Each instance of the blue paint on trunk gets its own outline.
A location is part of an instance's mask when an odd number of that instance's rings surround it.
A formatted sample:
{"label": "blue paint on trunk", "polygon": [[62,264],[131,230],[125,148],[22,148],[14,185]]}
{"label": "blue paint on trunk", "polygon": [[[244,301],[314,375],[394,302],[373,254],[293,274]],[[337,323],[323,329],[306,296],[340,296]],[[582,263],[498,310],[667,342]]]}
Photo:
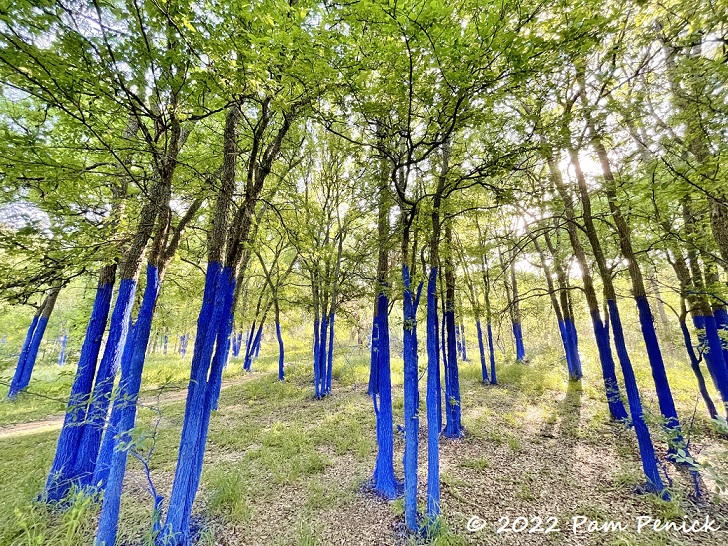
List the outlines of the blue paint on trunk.
{"label": "blue paint on trunk", "polygon": [[322,317],[320,323],[318,350],[318,358],[315,364],[317,367],[317,374],[318,380],[314,387],[315,395],[317,399],[322,397],[324,394],[326,379],[327,346],[328,317]]}
{"label": "blue paint on trunk", "polygon": [[519,322],[514,322],[512,326],[514,336],[515,340],[516,352],[516,360],[519,362],[525,362],[525,350],[523,342],[522,331],[522,324]]}
{"label": "blue paint on trunk", "polygon": [[35,315],[32,320],[27,332],[23,345],[21,349],[15,371],[8,394],[8,398],[14,399],[20,390],[20,384],[23,373],[25,362],[29,351],[33,336],[38,324],[39,316]]}
{"label": "blue paint on trunk", "polygon": [[277,320],[275,324],[276,330],[276,334],[278,342],[279,348],[278,373],[278,377],[279,381],[283,381],[285,377],[284,370],[284,344],[281,332],[280,324]]}
{"label": "blue paint on trunk", "polygon": [[185,334],[181,336],[180,337],[180,354],[183,359],[186,355],[189,339],[189,334]]}
{"label": "blue paint on trunk", "polygon": [[[208,433],[212,407],[219,397],[221,380],[223,369],[224,356],[229,348],[221,342],[229,336],[228,326],[222,321],[220,331],[217,338],[218,352],[212,361],[209,374],[210,378],[204,396],[203,408],[199,434],[192,473],[189,484],[186,502],[186,513],[183,522],[183,528],[188,535],[189,532],[190,520],[193,504],[199,484],[202,472],[206,442]],[[236,279],[231,269],[225,267],[222,276],[220,289],[224,294],[222,315],[230,317],[229,327],[232,328],[233,305]]]}
{"label": "blue paint on trunk", "polygon": [[[116,443],[116,436],[119,430],[122,415],[120,410],[114,408],[118,403],[115,401],[102,439],[101,446],[96,462],[92,484],[99,489],[104,489]],[[130,320],[130,323],[121,361],[122,377],[128,377],[131,368],[135,350],[135,341],[139,323],[135,324]]]}
{"label": "blue paint on trunk", "polygon": [[[210,262],[208,266],[202,307],[199,315],[194,349],[178,458],[165,526],[159,536],[158,542],[168,544],[185,544],[189,539],[189,520],[192,505],[196,492],[193,476],[197,465],[197,457],[204,448],[200,443],[205,416],[205,410],[208,372],[210,371],[214,349],[222,321],[229,315],[231,309],[226,309],[226,298],[231,299],[226,293],[225,286],[234,285],[234,275],[230,268],[223,268],[219,262]],[[209,398],[210,408],[213,401]]]}
{"label": "blue paint on trunk", "polygon": [[370,370],[368,388],[368,393],[370,396],[378,394],[378,386],[379,382],[378,373],[378,364],[376,346],[378,331],[377,316],[375,315],[373,319],[372,328],[372,332],[369,340],[370,354]]}
{"label": "blue paint on trunk", "polygon": [[467,343],[465,335],[465,331],[464,324],[460,329],[461,348],[462,360],[465,362],[469,361],[468,360],[467,347]]}
{"label": "blue paint on trunk", "polygon": [[325,393],[327,395],[331,393],[332,381],[333,354],[334,340],[334,324],[335,314],[331,313],[329,321],[329,331],[328,348],[327,359],[326,378],[324,395]]}
{"label": "blue paint on trunk", "polygon": [[635,297],[639,313],[639,319],[643,336],[645,343],[661,412],[666,421],[666,425],[671,434],[670,445],[670,451],[674,452],[678,447],[684,447],[685,443],[683,439],[680,424],[668,380],[655,329],[652,314],[646,296]]}
{"label": "blue paint on trunk", "polygon": [[698,384],[699,390],[708,410],[711,419],[714,419],[718,416],[716,408],[708,391],[702,371],[700,368],[699,361],[694,349],[689,331],[686,323],[684,320],[680,320],[680,326],[686,348],[692,368]]}
{"label": "blue paint on trunk", "polygon": [[[388,499],[393,499],[397,497],[401,486],[394,476],[393,459],[393,420],[392,413],[391,380],[388,320],[388,299],[385,293],[380,293],[377,299],[377,314],[374,321],[375,327],[372,344],[373,350],[376,354],[377,380],[377,393],[373,397],[376,419],[376,432],[378,449],[373,478],[373,488],[376,493]],[[380,403],[377,406],[377,397]]]}
{"label": "blue paint on trunk", "polygon": [[254,320],[252,323],[250,330],[247,337],[246,344],[245,357],[244,359],[243,370],[249,371],[250,367],[250,362],[255,334],[256,321]]}
{"label": "blue paint on trunk", "polygon": [[455,335],[455,319],[453,310],[447,310],[444,315],[444,320],[446,328],[447,340],[447,359],[445,363],[445,411],[446,421],[444,435],[450,438],[458,438],[462,436],[461,415],[461,404],[459,380],[458,365]]}
{"label": "blue paint on trunk", "polygon": [[110,399],[116,373],[119,367],[126,338],[137,284],[136,279],[122,279],[120,285],[110,323],[108,337],[103,356],[99,365],[86,419],[83,429],[77,454],[74,463],[74,478],[80,486],[85,487],[91,485],[95,465],[100,447],[104,427],[110,403]]}
{"label": "blue paint on trunk", "polygon": [[[138,399],[146,350],[150,336],[154,309],[159,291],[159,280],[157,268],[150,264],[147,268],[146,286],[135,327],[133,342],[133,354],[130,365],[122,370],[122,374],[112,410],[112,420],[117,422],[117,430],[107,430],[106,434],[116,439],[112,452],[105,489],[103,485],[105,471],[101,472],[98,478],[104,495],[95,542],[96,546],[111,545],[115,544],[116,539],[122,486],[131,439],[131,432],[134,427]],[[115,411],[119,416],[114,419]],[[105,467],[108,461],[103,461]]]}
{"label": "blue paint on trunk", "polygon": [[262,322],[259,328],[259,334],[256,338],[255,343],[254,354],[254,358],[258,358],[260,354],[260,351],[262,339],[262,333],[263,325]]}
{"label": "blue paint on trunk", "polygon": [[714,316],[718,330],[720,333],[721,342],[723,350],[723,357],[726,365],[728,368],[728,312],[725,307],[718,307],[714,309]]}
{"label": "blue paint on trunk", "polygon": [[61,339],[60,354],[59,352],[58,365],[62,367],[65,363],[66,355],[66,351],[68,338],[68,334],[64,333]]}
{"label": "blue paint on trunk", "polygon": [[701,327],[703,341],[701,348],[708,369],[714,384],[720,395],[724,406],[728,407],[728,373],[724,359],[723,352],[716,322],[714,316],[700,316],[698,315],[693,318],[696,328]]}
{"label": "blue paint on trunk", "polygon": [[29,384],[36,361],[40,346],[42,340],[48,323],[48,318],[42,315],[38,322],[35,330],[23,365],[22,372],[18,386],[20,391],[26,389]]}
{"label": "blue paint on trunk", "polygon": [[129,323],[127,336],[122,354],[121,367],[122,372],[130,367],[134,352],[134,340],[136,335],[137,329],[132,319],[130,319]]}
{"label": "blue paint on trunk", "polygon": [[574,322],[570,317],[564,320],[569,342],[569,347],[571,354],[571,361],[574,372],[573,378],[577,380],[581,379],[583,375],[582,370],[582,366],[578,349],[578,334]]}
{"label": "blue paint on trunk", "polygon": [[233,340],[232,349],[233,357],[237,358],[240,354],[240,352],[242,345],[242,339],[243,337],[242,332],[238,332],[236,336],[234,333],[232,340]]}
{"label": "blue paint on trunk", "polygon": [[647,482],[647,491],[657,493],[662,492],[664,488],[657,465],[655,453],[650,433],[644,418],[642,405],[632,365],[627,350],[617,303],[612,300],[607,300],[616,349],[625,381],[625,386],[632,422],[636,435],[643,469]]}
{"label": "blue paint on trunk", "polygon": [[314,321],[313,336],[314,337],[313,344],[313,361],[314,383],[314,396],[318,398],[318,390],[320,382],[320,377],[319,356],[321,351],[320,342],[320,321],[317,315]]}
{"label": "blue paint on trunk", "polygon": [[262,334],[263,326],[262,321],[248,346],[244,362],[244,371],[251,371],[252,361],[255,356],[256,356],[256,352],[259,351],[260,341]]}
{"label": "blue paint on trunk", "polygon": [[479,320],[476,320],[476,327],[478,342],[480,358],[481,366],[481,375],[483,383],[489,383],[488,371],[487,369],[483,336],[481,324]]}
{"label": "blue paint on trunk", "polygon": [[80,355],[78,366],[70,393],[63,425],[58,440],[55,454],[42,497],[49,502],[60,502],[68,491],[72,477],[70,472],[80,439],[87,406],[92,386],[101,343],[108,318],[113,290],[113,283],[107,283],[98,288]]}
{"label": "blue paint on trunk", "polygon": [[[223,317],[221,325],[221,329],[216,342],[216,350],[213,359],[211,368],[223,370],[227,365],[231,336],[234,320],[234,315],[231,302],[229,305],[227,299],[225,300],[226,310],[229,306],[229,311],[227,311],[227,319]],[[222,371],[218,374],[211,374],[208,380],[208,385],[207,390],[211,392],[211,410],[217,411],[222,381]],[[227,290],[230,290],[228,285]],[[260,328],[262,329],[262,323]]]}
{"label": "blue paint on trunk", "polygon": [[607,400],[611,416],[616,420],[621,420],[628,419],[628,415],[622,401],[620,392],[616,377],[615,366],[610,344],[608,332],[597,310],[590,312],[598,350]]}
{"label": "blue paint on trunk", "polygon": [[427,354],[427,389],[426,394],[427,434],[427,455],[428,459],[427,474],[427,516],[430,521],[435,520],[440,512],[439,450],[439,436],[441,429],[440,412],[439,408],[440,372],[438,337],[437,276],[437,267],[433,267],[429,273],[427,288],[427,315],[426,332]]}
{"label": "blue paint on trunk", "polygon": [[489,355],[491,371],[490,377],[492,386],[497,384],[496,365],[494,348],[494,344],[491,321],[487,321],[487,334],[489,351]]}
{"label": "blue paint on trunk", "polygon": [[574,379],[574,372],[572,360],[572,355],[570,347],[570,341],[568,331],[564,321],[558,319],[558,326],[560,334],[562,340],[562,344],[564,348],[568,371],[570,379]]}
{"label": "blue paint on trunk", "polygon": [[27,332],[25,340],[21,349],[13,378],[7,395],[9,399],[15,399],[18,393],[21,389],[21,385],[26,361],[29,353],[33,338],[39,322],[39,318],[36,314],[33,318]]}
{"label": "blue paint on trunk", "polygon": [[418,348],[416,324],[416,315],[423,283],[418,286],[416,295],[412,294],[410,274],[407,265],[403,265],[403,280],[404,288],[403,311],[403,322],[404,400],[405,446],[403,462],[404,470],[405,510],[405,525],[412,531],[417,531],[417,487],[419,412],[418,366]]}

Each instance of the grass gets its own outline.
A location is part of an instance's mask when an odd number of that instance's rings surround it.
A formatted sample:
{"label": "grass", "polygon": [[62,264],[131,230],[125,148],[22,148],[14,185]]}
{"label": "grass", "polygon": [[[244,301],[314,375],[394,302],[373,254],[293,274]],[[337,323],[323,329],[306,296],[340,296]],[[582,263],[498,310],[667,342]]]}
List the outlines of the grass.
{"label": "grass", "polygon": [[[367,352],[349,348],[338,349],[334,365],[334,395],[313,401],[309,349],[292,347],[288,353],[285,382],[276,381],[277,357],[273,347],[254,363],[252,376],[240,376],[241,360],[232,360],[225,372],[225,381],[234,384],[221,391],[220,408],[211,421],[201,487],[195,510],[203,525],[197,544],[313,544],[356,543],[461,545],[479,539],[464,528],[470,513],[497,520],[496,515],[511,507],[524,515],[556,513],[563,518],[575,513],[599,520],[637,511],[663,518],[680,518],[689,512],[686,494],[677,483],[673,502],[633,493],[643,480],[631,432],[609,424],[594,356],[584,341],[585,378],[580,389],[568,383],[558,351],[546,346],[525,365],[509,362],[499,355],[499,386],[481,385],[479,362],[460,363],[463,421],[468,435],[462,440],[441,443],[441,472],[443,516],[429,536],[415,540],[398,536],[403,516],[403,501],[386,502],[368,497],[359,491],[373,470],[376,447],[371,399],[366,395],[369,359]],[[0,546],[41,545],[73,546],[91,543],[99,505],[80,496],[72,498],[67,511],[56,511],[33,501],[43,485],[52,457],[57,433],[52,431],[0,440]],[[19,423],[62,412],[72,376],[51,364],[41,362],[30,391],[14,403],[0,402],[0,424]],[[132,545],[150,544],[151,501],[139,463],[131,459],[125,484],[119,542]],[[167,498],[175,467],[184,402],[180,400],[163,404],[150,468],[158,490]],[[156,355],[148,359],[143,378],[145,397],[186,386],[189,360]],[[681,414],[689,414],[694,403],[690,378],[678,364],[667,366]],[[392,376],[395,425],[402,423],[402,362],[394,359]],[[635,365],[648,412],[656,412],[647,363],[636,356]],[[686,429],[696,442],[720,442],[700,412]],[[661,544],[659,536],[624,534],[590,544],[630,544],[649,546]],[[151,435],[159,415],[154,406],[139,410],[138,429]],[[395,468],[401,476],[402,438],[395,436]],[[425,417],[422,411],[421,466],[426,466]],[[556,500],[561,495],[573,495],[576,505],[561,507]],[[607,471],[585,472],[606,460],[612,463]],[[550,536],[535,544],[556,544],[558,537]],[[657,446],[659,424],[651,421]]]}

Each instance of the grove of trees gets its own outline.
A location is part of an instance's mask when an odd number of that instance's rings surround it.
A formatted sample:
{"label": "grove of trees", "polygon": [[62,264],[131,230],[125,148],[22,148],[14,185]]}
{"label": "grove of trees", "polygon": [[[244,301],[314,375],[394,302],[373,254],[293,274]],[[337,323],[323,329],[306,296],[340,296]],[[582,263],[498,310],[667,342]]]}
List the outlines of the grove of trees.
{"label": "grove of trees", "polygon": [[[484,385],[497,384],[501,343],[513,345],[516,362],[527,367],[533,347],[523,307],[534,301],[549,309],[571,383],[581,382],[584,345],[595,344],[605,408],[637,437],[645,490],[669,498],[659,461],[664,457],[699,477],[699,461],[692,456],[666,371],[675,331],[706,413],[720,428],[728,410],[728,2],[469,0],[248,1],[20,0],[0,6],[0,298],[26,317],[7,396],[13,400],[26,390],[58,297],[72,284],[88,284],[96,295],[70,340],[81,348],[59,358],[76,369],[62,429],[39,502],[61,505],[74,492],[103,499],[95,544],[115,544],[124,477],[135,424],[145,359],[152,345],[189,357],[189,383],[171,495],[154,501],[156,543],[188,545],[210,422],[219,404],[223,369],[240,355],[243,371],[252,369],[265,330],[275,335],[279,381],[286,381],[285,317],[299,316],[306,329],[312,398],[336,397],[332,371],[336,337],[370,348],[369,394],[376,417],[377,457],[372,462],[371,492],[389,499],[404,497],[404,524],[412,534],[437,526],[440,516],[439,443],[463,437],[459,363],[470,358],[479,363]],[[640,355],[648,362],[667,443],[653,438],[634,371],[635,349],[625,340],[624,316],[639,317]],[[394,454],[391,366],[401,355],[404,373],[404,459],[401,471]],[[426,498],[418,498],[418,468],[426,468]],[[419,442],[426,445],[426,462],[419,461]],[[477,344],[478,354],[467,353],[467,340]]]}

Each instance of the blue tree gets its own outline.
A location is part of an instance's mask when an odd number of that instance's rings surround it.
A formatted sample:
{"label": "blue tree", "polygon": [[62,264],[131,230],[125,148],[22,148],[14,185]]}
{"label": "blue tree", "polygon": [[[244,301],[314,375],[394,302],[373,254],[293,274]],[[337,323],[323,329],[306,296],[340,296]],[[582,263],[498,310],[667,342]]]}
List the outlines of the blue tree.
{"label": "blue tree", "polygon": [[68,472],[73,462],[82,430],[81,424],[85,419],[86,411],[96,369],[96,365],[103,335],[106,328],[115,278],[116,265],[109,265],[101,268],[93,307],[86,331],[73,384],[72,385],[63,425],[60,433],[54,458],[44,490],[41,496],[51,502],[59,502],[66,494],[71,477]]}
{"label": "blue tree", "polygon": [[60,285],[51,289],[38,307],[28,330],[25,340],[21,349],[16,367],[7,396],[11,400],[15,399],[18,393],[26,388],[29,384],[36,361],[40,345],[44,335],[50,317],[54,308],[60,289]]}
{"label": "blue tree", "polygon": [[458,358],[455,335],[455,269],[452,254],[454,250],[453,245],[452,225],[450,220],[445,222],[444,235],[444,242],[446,246],[446,250],[443,262],[445,285],[444,312],[443,316],[446,338],[446,356],[444,364],[445,392],[444,410],[446,419],[444,435],[450,438],[458,438],[462,436],[460,387],[459,379]]}

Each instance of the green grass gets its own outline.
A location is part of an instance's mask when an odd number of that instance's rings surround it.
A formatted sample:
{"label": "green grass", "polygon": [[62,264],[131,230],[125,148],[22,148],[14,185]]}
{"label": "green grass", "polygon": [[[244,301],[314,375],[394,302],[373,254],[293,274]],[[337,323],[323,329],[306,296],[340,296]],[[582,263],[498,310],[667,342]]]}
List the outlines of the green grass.
{"label": "green grass", "polygon": [[207,481],[210,485],[211,494],[208,499],[207,507],[213,513],[218,514],[225,522],[240,523],[248,523],[255,514],[250,502],[248,490],[242,473],[236,471],[235,467],[227,468],[223,467],[215,470],[206,476]]}

